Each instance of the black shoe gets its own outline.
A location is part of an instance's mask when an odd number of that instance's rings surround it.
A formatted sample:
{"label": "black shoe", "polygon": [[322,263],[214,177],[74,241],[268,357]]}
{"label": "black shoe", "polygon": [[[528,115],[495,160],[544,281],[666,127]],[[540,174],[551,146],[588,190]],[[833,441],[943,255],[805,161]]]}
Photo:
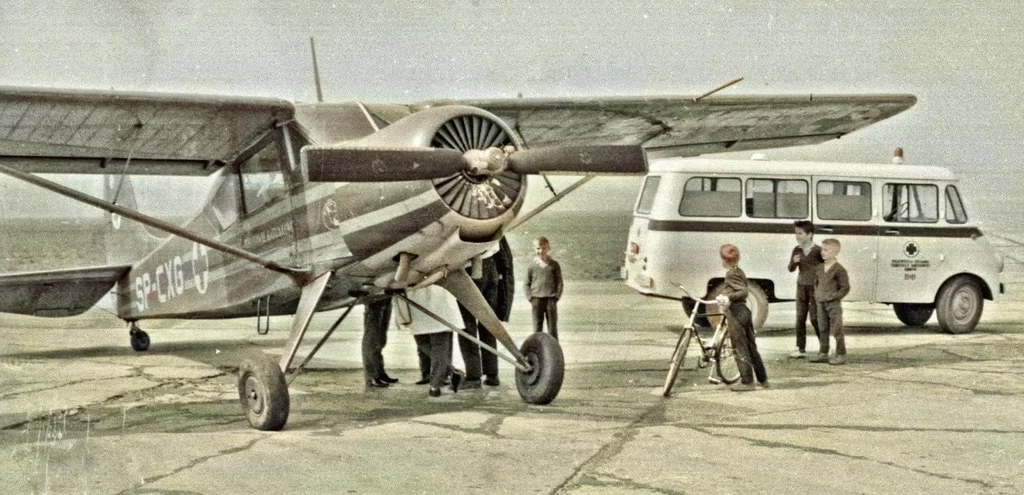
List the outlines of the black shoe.
{"label": "black shoe", "polygon": [[452,373],[451,379],[451,388],[453,393],[457,393],[459,387],[463,380],[464,374],[463,372],[457,370]]}
{"label": "black shoe", "polygon": [[419,380],[415,382],[415,385],[422,385],[430,383],[430,377],[428,376],[424,376]]}
{"label": "black shoe", "polygon": [[390,376],[385,373],[379,377],[380,380],[389,384],[399,383],[399,379],[390,377]]}
{"label": "black shoe", "polygon": [[480,379],[465,379],[462,383],[460,387],[464,390],[474,389],[478,389],[482,388],[482,383]]}
{"label": "black shoe", "polygon": [[432,386],[429,390],[428,395],[431,397],[440,397],[442,394],[440,388],[433,388]]}
{"label": "black shoe", "polygon": [[498,377],[496,376],[488,376],[488,377],[484,379],[483,384],[489,386],[496,387],[500,385],[500,381]]}
{"label": "black shoe", "polygon": [[390,384],[378,378],[374,378],[372,379],[366,380],[366,386],[376,388],[387,388]]}

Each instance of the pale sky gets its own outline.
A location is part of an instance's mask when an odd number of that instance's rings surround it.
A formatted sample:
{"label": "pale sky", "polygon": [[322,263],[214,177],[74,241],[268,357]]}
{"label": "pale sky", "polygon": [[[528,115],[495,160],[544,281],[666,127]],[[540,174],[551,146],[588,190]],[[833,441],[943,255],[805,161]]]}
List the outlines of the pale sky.
{"label": "pale sky", "polygon": [[[1014,187],[1023,147],[1024,86],[1019,71],[1024,45],[1024,9],[1018,1],[951,2],[870,0],[850,1],[636,1],[602,0],[566,7],[545,1],[459,1],[289,2],[197,1],[132,2],[103,0],[75,2],[4,2],[0,8],[0,85],[271,96],[308,101],[314,99],[308,38],[316,37],[326,99],[408,103],[437,98],[588,96],[698,94],[738,76],[747,78],[726,94],[913,93],[920,102],[908,112],[838,141],[812,147],[768,152],[772,157],[846,162],[887,161],[895,146],[905,147],[909,162],[948,166],[980,187],[995,174]],[[611,195],[630,205],[639,181],[603,179],[580,190],[563,208],[597,208],[587,197]]]}

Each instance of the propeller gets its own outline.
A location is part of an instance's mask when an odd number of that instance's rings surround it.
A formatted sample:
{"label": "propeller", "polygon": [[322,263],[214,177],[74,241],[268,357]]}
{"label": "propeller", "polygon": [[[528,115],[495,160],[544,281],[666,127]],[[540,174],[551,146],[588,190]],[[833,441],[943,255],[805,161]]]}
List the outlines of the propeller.
{"label": "propeller", "polygon": [[470,149],[464,151],[448,148],[391,148],[307,146],[302,149],[302,157],[307,163],[310,182],[381,182],[438,179],[464,172],[475,177],[495,176],[507,171],[519,174],[636,174],[647,172],[646,156],[640,145],[586,145],[544,148],[533,150],[516,150],[511,146]]}

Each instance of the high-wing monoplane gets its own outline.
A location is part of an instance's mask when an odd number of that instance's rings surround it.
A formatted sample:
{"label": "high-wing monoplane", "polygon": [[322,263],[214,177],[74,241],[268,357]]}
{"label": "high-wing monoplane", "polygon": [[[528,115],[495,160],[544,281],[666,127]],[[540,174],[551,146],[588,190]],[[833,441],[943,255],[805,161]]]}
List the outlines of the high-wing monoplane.
{"label": "high-wing monoplane", "polygon": [[[114,289],[117,316],[128,323],[133,348],[146,349],[150,339],[138,324],[148,318],[223,318],[294,314],[291,332],[278,363],[263,357],[247,360],[240,366],[238,394],[251,426],[271,431],[284,427],[290,410],[286,374],[298,372],[331,333],[327,332],[304,363],[292,366],[314,312],[359,305],[433,283],[446,288],[495,336],[505,350],[486,348],[516,366],[516,386],[524,401],[543,404],[554,400],[561,386],[564,366],[558,342],[546,334],[533,334],[517,347],[465,269],[497,246],[523,206],[527,174],[644,174],[647,153],[689,155],[818,143],[834,139],[905,110],[916,102],[911,95],[822,96],[670,97],[433,101],[419,104],[293,103],[276,99],[15,88],[0,88],[0,172],[107,211],[112,225],[124,229],[134,222],[172,234],[154,249],[123,262],[128,245],[112,247],[107,266],[0,275],[0,311],[41,316],[72,316],[85,311]],[[113,197],[97,198],[38,176],[42,173],[104,174],[108,190],[121,191],[129,174],[212,176],[213,185],[197,216],[180,226],[146,215]]]}

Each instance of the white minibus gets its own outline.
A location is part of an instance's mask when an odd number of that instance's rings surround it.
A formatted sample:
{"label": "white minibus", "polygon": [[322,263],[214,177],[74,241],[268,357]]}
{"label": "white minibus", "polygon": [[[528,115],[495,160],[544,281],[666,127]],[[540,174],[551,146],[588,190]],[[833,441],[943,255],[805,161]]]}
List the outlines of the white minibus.
{"label": "white minibus", "polygon": [[644,294],[686,301],[679,286],[713,296],[724,278],[718,250],[723,243],[735,244],[741,252],[740,266],[750,281],[748,303],[758,329],[768,316],[768,303],[794,300],[797,276],[786,268],[795,244],[793,221],[806,219],[814,222],[816,244],[829,237],[840,240],[842,248],[838,258],[850,275],[851,291],[844,301],[862,301],[892,304],[899,321],[912,326],[922,325],[935,313],[941,329],[953,333],[971,332],[979,320],[985,300],[993,300],[1005,292],[999,278],[1004,264],[968,212],[953,174],[943,167],[913,165],[727,160],[671,158],[653,161],[636,203],[622,271],[628,285]]}

